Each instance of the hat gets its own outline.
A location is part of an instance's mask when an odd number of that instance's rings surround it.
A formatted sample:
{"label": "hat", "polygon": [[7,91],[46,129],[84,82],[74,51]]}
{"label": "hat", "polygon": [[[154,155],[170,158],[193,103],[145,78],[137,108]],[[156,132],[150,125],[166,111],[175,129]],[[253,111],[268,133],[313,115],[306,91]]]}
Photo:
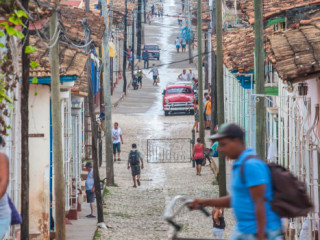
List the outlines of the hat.
{"label": "hat", "polygon": [[216,140],[223,138],[238,138],[242,140],[243,140],[244,136],[244,131],[237,125],[232,123],[230,124],[224,124],[219,128],[217,133],[209,137],[211,138],[209,139]]}
{"label": "hat", "polygon": [[92,162],[87,162],[85,166],[87,168],[92,168]]}
{"label": "hat", "polygon": [[189,68],[189,70],[192,70],[192,68]]}
{"label": "hat", "polygon": [[132,148],[136,148],[137,146],[134,142],[132,145]]}

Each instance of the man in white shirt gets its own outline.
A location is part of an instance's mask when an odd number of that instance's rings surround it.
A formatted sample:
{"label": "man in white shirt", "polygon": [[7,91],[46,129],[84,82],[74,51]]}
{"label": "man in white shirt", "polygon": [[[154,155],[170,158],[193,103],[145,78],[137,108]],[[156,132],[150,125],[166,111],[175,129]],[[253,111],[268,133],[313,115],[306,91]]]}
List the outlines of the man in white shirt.
{"label": "man in white shirt", "polygon": [[189,68],[188,79],[188,81],[193,81],[195,79],[195,75],[192,71],[192,68]]}
{"label": "man in white shirt", "polygon": [[120,161],[121,146],[121,142],[123,144],[122,132],[120,128],[119,129],[118,124],[116,121],[114,124],[114,129],[113,127],[112,133],[113,147],[114,161],[116,161],[116,153],[118,153],[118,161]]}
{"label": "man in white shirt", "polygon": [[178,76],[179,80],[184,81],[188,81],[188,74],[187,74],[185,69],[183,69],[183,73],[182,73]]}
{"label": "man in white shirt", "polygon": [[177,52],[178,53],[179,53],[180,45],[180,40],[178,36],[175,41]]}

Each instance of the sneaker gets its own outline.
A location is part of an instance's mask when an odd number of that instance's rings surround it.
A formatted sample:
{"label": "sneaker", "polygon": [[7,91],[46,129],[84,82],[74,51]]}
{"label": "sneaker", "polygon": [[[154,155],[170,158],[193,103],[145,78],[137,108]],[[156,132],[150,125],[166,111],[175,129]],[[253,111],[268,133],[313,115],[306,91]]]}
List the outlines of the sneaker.
{"label": "sneaker", "polygon": [[138,186],[140,186],[140,180],[137,180]]}
{"label": "sneaker", "polygon": [[119,159],[118,157],[118,161],[121,161],[120,157]]}

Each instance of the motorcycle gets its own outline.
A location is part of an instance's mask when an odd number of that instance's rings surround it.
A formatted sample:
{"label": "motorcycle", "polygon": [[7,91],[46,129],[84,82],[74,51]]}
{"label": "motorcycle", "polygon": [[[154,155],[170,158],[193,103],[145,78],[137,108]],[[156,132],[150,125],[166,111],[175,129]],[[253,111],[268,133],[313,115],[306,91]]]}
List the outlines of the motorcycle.
{"label": "motorcycle", "polygon": [[138,90],[139,88],[138,79],[136,75],[134,75],[133,82],[132,81],[132,86],[134,90]]}

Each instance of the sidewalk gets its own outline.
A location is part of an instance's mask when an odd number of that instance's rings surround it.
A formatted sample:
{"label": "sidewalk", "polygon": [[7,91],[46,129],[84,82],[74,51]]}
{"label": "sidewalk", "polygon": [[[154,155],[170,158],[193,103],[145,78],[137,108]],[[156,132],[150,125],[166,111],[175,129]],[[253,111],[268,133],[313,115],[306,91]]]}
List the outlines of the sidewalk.
{"label": "sidewalk", "polygon": [[[117,106],[121,100],[125,97],[125,95],[123,91],[123,77],[119,79],[118,82],[113,91],[113,95],[111,97],[111,102],[112,108],[118,107]],[[127,71],[126,73],[127,85],[127,94],[128,92],[128,88],[131,84],[132,77],[131,76],[131,71]]]}
{"label": "sidewalk", "polygon": [[90,208],[89,204],[84,202],[82,205],[82,211],[78,212],[79,218],[78,220],[72,220],[70,221],[72,225],[66,225],[66,239],[71,240],[89,240],[93,239],[97,226],[97,219],[92,219],[84,217],[89,214],[90,214]]}

